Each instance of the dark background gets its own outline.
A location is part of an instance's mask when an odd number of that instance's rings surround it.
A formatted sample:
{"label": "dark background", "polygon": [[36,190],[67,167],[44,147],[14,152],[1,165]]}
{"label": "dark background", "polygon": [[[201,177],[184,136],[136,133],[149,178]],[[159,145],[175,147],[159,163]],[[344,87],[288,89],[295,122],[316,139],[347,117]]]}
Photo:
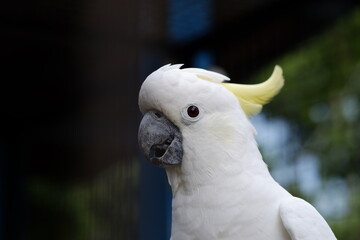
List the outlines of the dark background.
{"label": "dark background", "polygon": [[166,189],[166,179],[161,170],[156,170],[142,159],[137,146],[137,128],[141,117],[137,104],[137,94],[142,82],[148,74],[166,63],[185,63],[185,67],[198,67],[221,66],[234,81],[246,83],[259,71],[280,57],[301,48],[311,39],[322,34],[354,11],[359,3],[350,0],[308,1],[259,0],[255,1],[213,0],[186,1],[174,0],[132,0],[40,1],[5,1],[0,8],[1,68],[1,75],[0,182],[0,239],[165,239],[169,232],[169,195]]}

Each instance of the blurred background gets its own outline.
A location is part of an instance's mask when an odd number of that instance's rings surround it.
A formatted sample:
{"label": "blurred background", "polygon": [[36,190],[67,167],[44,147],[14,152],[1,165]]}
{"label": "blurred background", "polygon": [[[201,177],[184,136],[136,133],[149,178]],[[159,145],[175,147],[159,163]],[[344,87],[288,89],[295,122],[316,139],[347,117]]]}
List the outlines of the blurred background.
{"label": "blurred background", "polygon": [[265,160],[276,180],[292,193],[309,201],[323,214],[339,239],[360,240],[360,6],[356,0],[303,1],[267,0],[151,0],[105,0],[51,1],[39,0],[35,1],[5,1],[0,8],[0,27],[2,68],[1,77],[0,180],[0,239],[105,240],[120,239],[161,240],[170,239],[171,196],[164,171],[149,164],[142,157],[137,146],[137,129],[141,116],[137,104],[137,95],[142,82],[148,74],[167,63],[184,63],[186,67],[199,67],[224,72],[235,82],[248,83],[261,82],[269,77],[275,64],[283,66],[286,83],[281,93],[252,120],[258,131],[257,139]]}

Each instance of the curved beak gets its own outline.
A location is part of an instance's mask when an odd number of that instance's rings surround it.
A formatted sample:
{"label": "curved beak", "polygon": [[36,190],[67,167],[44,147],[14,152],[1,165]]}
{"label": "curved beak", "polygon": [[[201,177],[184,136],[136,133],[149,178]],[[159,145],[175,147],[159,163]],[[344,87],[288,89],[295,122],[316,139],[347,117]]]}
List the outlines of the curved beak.
{"label": "curved beak", "polygon": [[142,120],[140,124],[138,135],[138,140],[140,148],[147,159],[152,163],[159,167],[166,167],[176,165],[181,163],[183,154],[182,143],[182,136],[178,128],[160,112],[151,110],[144,115]]}

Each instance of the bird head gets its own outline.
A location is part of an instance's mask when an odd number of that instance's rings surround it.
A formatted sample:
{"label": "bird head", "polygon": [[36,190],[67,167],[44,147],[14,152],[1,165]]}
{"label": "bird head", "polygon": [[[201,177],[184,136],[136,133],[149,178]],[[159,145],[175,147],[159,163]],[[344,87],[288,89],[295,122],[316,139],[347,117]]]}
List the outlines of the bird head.
{"label": "bird head", "polygon": [[140,124],[138,135],[139,146],[147,159],[152,163],[160,167],[168,167],[181,164],[185,156],[196,155],[205,151],[210,154],[218,148],[225,148],[229,145],[237,145],[253,134],[254,130],[247,117],[256,114],[261,111],[263,105],[279,92],[284,82],[281,68],[276,66],[272,75],[268,80],[260,84],[250,85],[237,84],[226,82],[229,78],[221,74],[197,68],[187,68],[181,69],[181,65],[165,65],[149,75],[142,84],[139,95],[139,107],[144,116]]}

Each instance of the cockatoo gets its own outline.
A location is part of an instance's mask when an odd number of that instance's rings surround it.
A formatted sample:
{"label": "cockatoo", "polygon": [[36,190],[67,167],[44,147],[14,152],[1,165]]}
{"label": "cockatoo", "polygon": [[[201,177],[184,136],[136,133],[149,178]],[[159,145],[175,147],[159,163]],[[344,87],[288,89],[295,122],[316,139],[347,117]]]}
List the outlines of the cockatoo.
{"label": "cockatoo", "polygon": [[248,117],[258,113],[267,102],[280,91],[284,83],[281,67],[276,66],[270,78],[263,83],[252,85],[245,85],[226,82],[229,78],[221,74],[197,68],[181,68],[182,65],[165,65],[149,75],[142,84],[139,95],[139,107],[144,116],[140,124],[138,135],[139,145],[146,158],[155,165],[165,168],[172,191],[172,219],[171,240],[270,240],[330,240],[336,238],[327,223],[314,207],[302,199],[294,197],[276,182],[271,176],[258,148],[254,136],[256,132]]}

